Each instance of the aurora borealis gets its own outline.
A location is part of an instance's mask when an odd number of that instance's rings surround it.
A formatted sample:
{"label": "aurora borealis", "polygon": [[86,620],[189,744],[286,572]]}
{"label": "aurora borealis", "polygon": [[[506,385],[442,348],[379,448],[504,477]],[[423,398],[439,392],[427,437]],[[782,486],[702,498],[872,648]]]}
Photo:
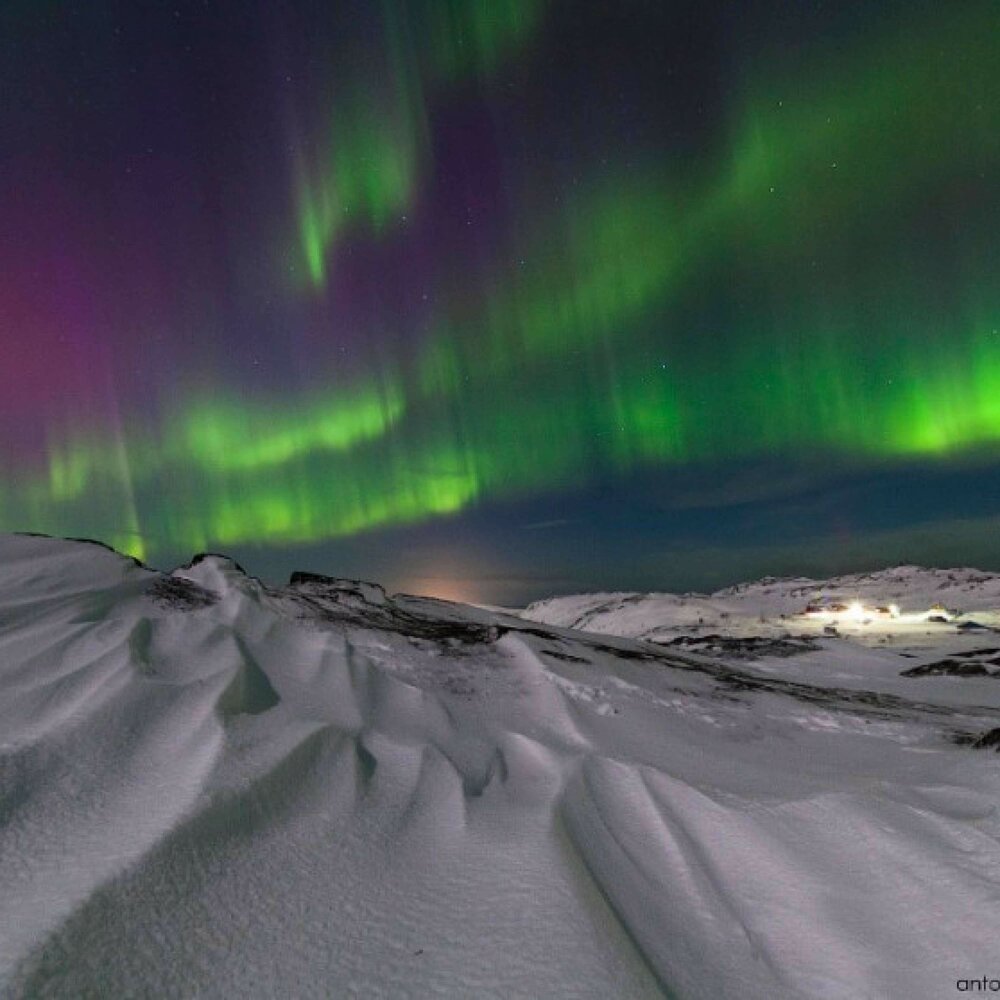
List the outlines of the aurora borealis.
{"label": "aurora borealis", "polygon": [[608,5],[566,0],[416,0],[257,4],[214,2],[68,4],[8,3],[0,13],[0,181],[0,528],[99,538],[160,565],[212,547],[234,553],[265,575],[300,566],[459,596],[505,601],[581,587],[705,586],[753,573],[813,571],[887,559],[1000,564],[1000,8],[991,2],[846,4],[641,2]]}

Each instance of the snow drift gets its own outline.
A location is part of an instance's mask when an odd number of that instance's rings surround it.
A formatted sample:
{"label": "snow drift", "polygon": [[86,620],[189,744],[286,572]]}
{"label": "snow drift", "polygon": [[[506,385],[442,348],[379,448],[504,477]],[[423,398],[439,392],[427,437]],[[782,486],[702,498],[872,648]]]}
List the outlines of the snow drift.
{"label": "snow drift", "polygon": [[116,996],[797,997],[934,997],[951,996],[957,978],[1000,973],[994,921],[1000,898],[1000,761],[985,738],[996,726],[1000,676],[911,672],[948,654],[960,662],[989,663],[997,636],[943,632],[915,647],[871,648],[840,639],[781,640],[792,645],[671,645],[583,633],[437,600],[387,596],[378,587],[297,573],[286,588],[268,588],[222,557],[208,556],[165,576],[94,545],[23,536],[0,536],[0,988],[6,996]]}

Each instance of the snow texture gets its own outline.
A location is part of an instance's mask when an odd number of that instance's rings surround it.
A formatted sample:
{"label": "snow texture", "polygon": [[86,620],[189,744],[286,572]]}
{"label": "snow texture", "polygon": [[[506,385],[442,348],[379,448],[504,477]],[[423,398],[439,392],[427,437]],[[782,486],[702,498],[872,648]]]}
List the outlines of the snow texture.
{"label": "snow texture", "polygon": [[[268,588],[223,557],[206,556],[166,576],[92,544],[0,535],[0,994],[11,997],[420,997],[937,998],[954,995],[957,978],[1000,975],[995,925],[1000,903],[998,711],[1000,636],[994,634],[1000,579],[971,571],[900,570],[833,581],[765,581],[710,596],[600,595],[543,601],[520,617],[423,598],[389,597],[376,586],[297,573],[286,588]],[[870,625],[835,637],[794,616],[810,600],[839,597],[920,607],[938,601],[967,615],[950,624]],[[959,630],[972,615],[984,628]]]}

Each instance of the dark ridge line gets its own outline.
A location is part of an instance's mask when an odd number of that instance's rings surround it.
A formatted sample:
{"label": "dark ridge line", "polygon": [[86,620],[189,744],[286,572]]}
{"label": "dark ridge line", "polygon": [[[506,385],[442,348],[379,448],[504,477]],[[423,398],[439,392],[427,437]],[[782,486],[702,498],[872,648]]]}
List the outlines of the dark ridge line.
{"label": "dark ridge line", "polygon": [[308,571],[295,570],[290,575],[287,587],[295,587],[300,584],[316,583],[330,586],[342,590],[364,587],[370,587],[379,591],[387,601],[394,601],[399,598],[408,598],[455,607],[476,607],[467,603],[421,594],[411,594],[404,591],[398,591],[390,594],[383,585],[374,581],[348,577],[339,577]]}
{"label": "dark ridge line", "polygon": [[162,570],[148,564],[131,555],[121,552],[108,543],[97,539],[75,536],[60,536],[42,532],[28,531],[13,531],[7,533],[20,537],[30,537],[97,546],[119,557],[132,563],[137,567],[167,578],[177,571],[190,569],[209,558],[218,558],[231,564],[239,573],[266,588],[262,580],[246,571],[244,567],[229,556],[222,553],[206,551],[197,553],[186,563],[179,565],[168,571]]}
{"label": "dark ridge line", "polygon": [[9,532],[15,536],[43,538],[55,541],[63,541],[98,546],[122,558],[131,562],[137,567],[154,572],[160,572],[132,555],[120,551],[104,541],[87,537],[71,536],[58,536],[43,532],[23,531]]}
{"label": "dark ridge line", "polygon": [[190,569],[210,558],[214,558],[223,560],[229,563],[244,576],[254,579],[240,564],[230,557],[222,553],[207,551],[196,553],[189,562],[176,568],[184,570]]}
{"label": "dark ridge line", "polygon": [[315,583],[334,586],[340,589],[345,589],[345,585],[360,586],[368,586],[376,588],[385,594],[385,589],[380,584],[370,581],[345,577],[336,577],[309,571],[302,571],[296,570],[291,573],[287,587],[305,583]]}

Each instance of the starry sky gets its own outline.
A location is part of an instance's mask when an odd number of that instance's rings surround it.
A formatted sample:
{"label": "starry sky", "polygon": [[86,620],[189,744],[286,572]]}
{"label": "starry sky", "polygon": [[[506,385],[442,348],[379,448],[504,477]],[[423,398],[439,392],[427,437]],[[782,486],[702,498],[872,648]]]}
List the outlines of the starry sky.
{"label": "starry sky", "polygon": [[201,550],[225,551],[268,580],[297,568],[379,580],[390,588],[505,604],[578,589],[704,589],[767,573],[827,573],[904,561],[1000,568],[1000,7],[991,2],[744,0],[148,0],[5,0],[0,22],[0,528],[97,538],[165,569]]}

